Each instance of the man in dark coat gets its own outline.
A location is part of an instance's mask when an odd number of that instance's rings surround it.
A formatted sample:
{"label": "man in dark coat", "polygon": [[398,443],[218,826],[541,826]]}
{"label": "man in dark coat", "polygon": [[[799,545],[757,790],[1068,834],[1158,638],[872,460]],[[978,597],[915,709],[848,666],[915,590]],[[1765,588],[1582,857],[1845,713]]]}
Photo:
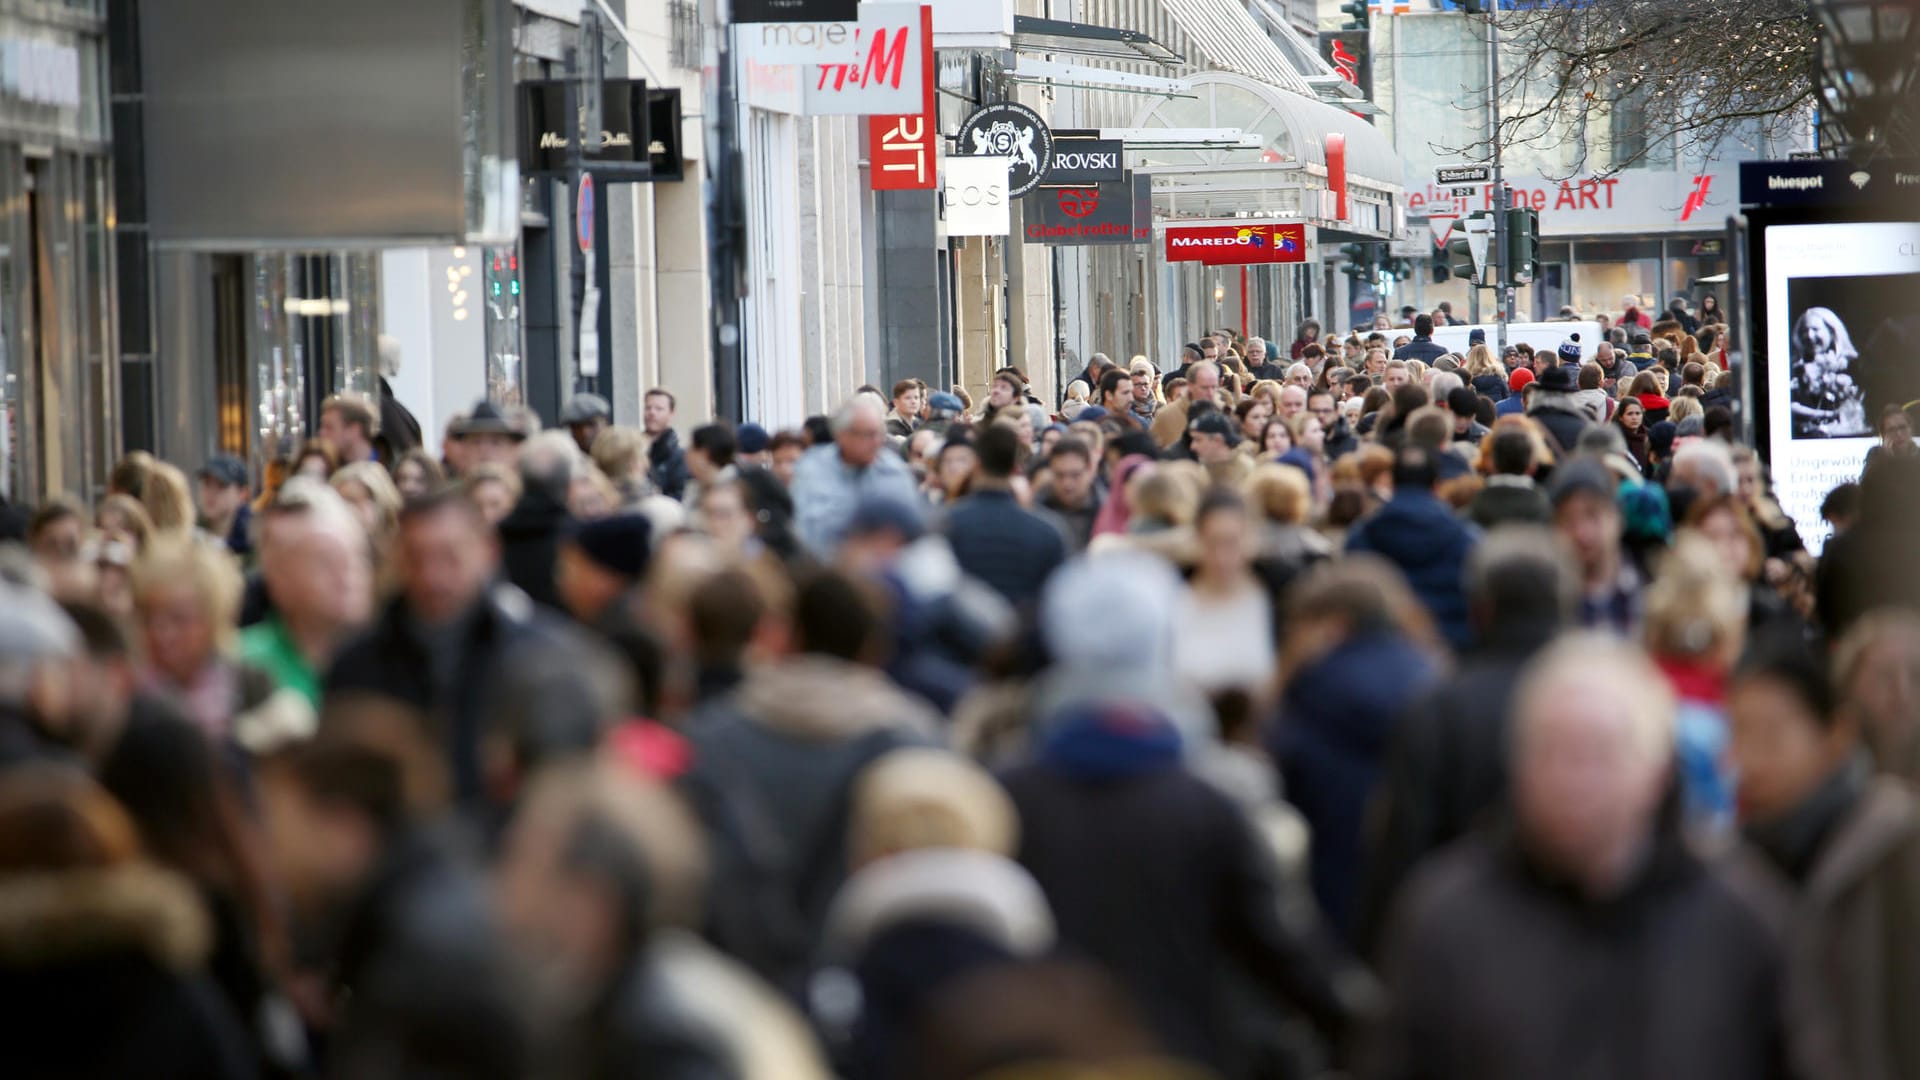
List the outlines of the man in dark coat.
{"label": "man in dark coat", "polygon": [[1513,526],[1493,531],[1476,551],[1469,571],[1469,601],[1477,642],[1460,669],[1409,708],[1396,729],[1381,801],[1384,811],[1371,843],[1361,901],[1359,941],[1373,953],[1390,907],[1406,878],[1423,859],[1467,834],[1487,813],[1504,808],[1506,792],[1507,713],[1522,670],[1534,654],[1572,621],[1575,580],[1560,559],[1553,535],[1543,527]]}
{"label": "man in dark coat", "polygon": [[1552,505],[1533,477],[1536,468],[1533,439],[1524,431],[1506,429],[1493,436],[1491,462],[1494,470],[1482,491],[1476,495],[1468,508],[1468,517],[1481,528],[1490,530],[1502,524],[1550,524],[1553,519]]}
{"label": "man in dark coat", "polygon": [[1356,525],[1348,535],[1346,549],[1349,554],[1367,552],[1381,555],[1400,568],[1448,641],[1457,649],[1465,649],[1472,643],[1464,589],[1464,571],[1467,559],[1479,539],[1478,529],[1460,520],[1433,492],[1439,476],[1435,452],[1414,445],[1401,449],[1395,457],[1392,498],[1374,514]]}
{"label": "man in dark coat", "polygon": [[683,497],[689,478],[685,457],[673,424],[677,401],[670,392],[656,387],[645,394],[643,412],[643,430],[651,441],[648,451],[650,480],[660,493],[676,500]]}
{"label": "man in dark coat", "polygon": [[1525,672],[1515,698],[1510,751],[1514,827],[1475,836],[1423,867],[1398,908],[1387,951],[1393,1013],[1374,1043],[1366,1077],[1534,1080],[1545,1077],[1686,1077],[1692,1080],[1748,1080],[1784,1075],[1783,960],[1774,898],[1731,864],[1695,854],[1681,835],[1673,769],[1675,703],[1660,673],[1638,648],[1608,637],[1578,635],[1552,646]]}
{"label": "man in dark coat", "polygon": [[1084,550],[1090,541],[1094,523],[1102,507],[1102,494],[1098,486],[1097,465],[1087,444],[1076,437],[1067,436],[1056,444],[1048,459],[1049,483],[1036,492],[1035,504],[1058,518],[1070,532],[1076,552]]}
{"label": "man in dark coat", "polygon": [[556,587],[555,573],[560,543],[572,525],[567,500],[578,458],[570,438],[554,431],[529,439],[521,453],[518,466],[522,484],[522,494],[510,514],[498,524],[507,579],[544,608],[556,611],[565,610]]}
{"label": "man in dark coat", "polygon": [[1857,525],[1828,542],[1819,565],[1816,584],[1818,614],[1829,637],[1838,640],[1858,618],[1883,605],[1920,610],[1920,576],[1911,572],[1913,538],[1920,527],[1920,458],[1888,456],[1861,477],[1860,515]]}
{"label": "man in dark coat", "polygon": [[1413,322],[1414,339],[1395,351],[1393,358],[1397,360],[1418,360],[1430,365],[1440,357],[1448,353],[1447,349],[1432,340],[1434,325],[1432,317],[1426,314],[1415,315]]}
{"label": "man in dark coat", "polygon": [[1011,480],[1017,468],[1019,433],[1009,427],[994,425],[979,435],[975,442],[978,465],[972,493],[958,502],[947,516],[943,529],[962,570],[993,588],[1017,608],[1030,608],[1037,600],[1047,577],[1068,558],[1069,544],[1059,524],[1020,506],[1012,493]]}
{"label": "man in dark coat", "polygon": [[484,790],[481,746],[490,726],[490,716],[507,672],[526,669],[526,655],[546,648],[567,651],[578,642],[565,628],[540,614],[524,592],[499,583],[500,545],[476,506],[462,494],[450,491],[417,499],[402,511],[398,548],[404,577],[401,593],[368,630],[341,651],[326,679],[326,697],[358,691],[405,703],[423,717],[431,743],[445,750],[456,799],[471,809],[482,805]]}
{"label": "man in dark coat", "polygon": [[1575,398],[1579,391],[1576,369],[1561,365],[1553,365],[1542,372],[1535,384],[1536,389],[1526,405],[1526,414],[1544,426],[1563,459],[1573,456],[1579,444],[1580,436],[1590,424]]}

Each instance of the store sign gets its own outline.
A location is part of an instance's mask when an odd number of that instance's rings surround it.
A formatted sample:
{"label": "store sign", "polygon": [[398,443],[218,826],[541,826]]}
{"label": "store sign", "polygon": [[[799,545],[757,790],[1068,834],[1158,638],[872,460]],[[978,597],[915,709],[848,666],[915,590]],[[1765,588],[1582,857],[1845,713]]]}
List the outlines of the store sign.
{"label": "store sign", "polygon": [[1319,32],[1319,43],[1322,57],[1342,79],[1358,87],[1363,97],[1371,100],[1373,79],[1371,47],[1368,30],[1337,30]]}
{"label": "store sign", "polygon": [[1306,257],[1305,224],[1282,224],[1264,223],[1247,225],[1167,226],[1165,238],[1165,256],[1168,261],[1194,261],[1209,265],[1278,264],[1303,263]]}
{"label": "store sign", "polygon": [[82,82],[80,52],[74,47],[45,41],[8,38],[0,40],[0,93],[28,103],[67,108],[78,108],[82,102]]}
{"label": "store sign", "polygon": [[647,154],[651,169],[650,179],[655,183],[684,181],[684,158],[681,89],[656,89],[648,91],[648,143]]}
{"label": "store sign", "polygon": [[859,5],[858,0],[735,0],[730,7],[734,23],[785,23],[856,19]]}
{"label": "store sign", "polygon": [[[936,133],[938,117],[933,77],[923,78],[923,105],[918,113],[874,116],[868,120],[870,183],[873,190],[915,190],[930,189],[936,187],[937,153]],[[934,68],[934,51],[932,42],[933,8],[923,5],[921,29],[922,62],[925,71],[932,72]]]}
{"label": "store sign", "polygon": [[[1538,211],[1542,236],[1603,236],[1639,233],[1703,232],[1723,230],[1726,217],[1736,209],[1729,175],[1656,170],[1629,169],[1607,177],[1575,177],[1561,180],[1525,175],[1505,177],[1514,192],[1513,205]],[[1406,210],[1411,216],[1449,214],[1464,217],[1471,212],[1492,209],[1498,193],[1490,184],[1462,197],[1431,175],[1406,175]]]}
{"label": "store sign", "polygon": [[945,231],[949,236],[1006,236],[1011,229],[1009,174],[1010,160],[1004,156],[972,157],[950,156],[944,162],[945,178],[943,196]]}
{"label": "store sign", "polygon": [[1125,178],[1125,143],[1119,140],[1083,139],[1058,137],[1056,133],[1051,165],[1045,181],[1047,186],[1081,187],[1121,181]]}
{"label": "store sign", "polygon": [[[806,115],[897,115],[917,113],[925,108],[926,82],[933,74],[926,57],[929,34],[920,4],[862,3],[858,23],[749,24],[735,27],[736,59],[741,68],[743,95],[750,105]],[[801,27],[821,29],[820,34],[797,32]]]}
{"label": "store sign", "polygon": [[1025,196],[1048,179],[1055,147],[1052,132],[1044,120],[1032,109],[1017,102],[1002,102],[981,107],[967,118],[956,137],[957,152],[964,155],[1005,157],[1011,161],[1009,180],[1010,189],[1015,197]]}
{"label": "store sign", "polygon": [[1152,241],[1151,177],[1143,174],[1087,188],[1047,188],[1026,203],[1025,239],[1031,243],[1060,246],[1141,244]]}
{"label": "store sign", "polygon": [[1800,160],[1781,162],[1742,162],[1739,167],[1739,196],[1742,205],[1765,206],[1853,205],[1875,201],[1910,200],[1920,193],[1920,161],[1879,160],[1860,167],[1841,160]]}
{"label": "store sign", "polygon": [[[645,178],[649,171],[649,137],[650,93],[644,80],[609,79],[602,82],[602,128],[596,140],[582,151],[582,164],[611,180]],[[570,150],[577,127],[566,114],[566,83],[562,80],[537,80],[519,85],[520,132],[521,136],[520,163],[525,174],[556,174],[568,171]]]}

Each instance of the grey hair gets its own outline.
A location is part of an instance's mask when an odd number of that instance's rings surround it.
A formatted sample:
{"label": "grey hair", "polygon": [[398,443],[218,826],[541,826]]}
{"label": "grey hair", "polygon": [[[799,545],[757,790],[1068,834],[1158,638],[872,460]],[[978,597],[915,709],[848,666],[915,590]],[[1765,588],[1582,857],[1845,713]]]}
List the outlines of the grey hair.
{"label": "grey hair", "polygon": [[1288,367],[1286,374],[1287,378],[1292,378],[1297,374],[1306,374],[1311,376],[1312,372],[1311,367],[1303,362],[1297,362]]}
{"label": "grey hair", "polygon": [[1711,481],[1715,486],[1715,495],[1730,495],[1738,488],[1738,473],[1731,453],[1726,446],[1715,441],[1704,439],[1687,444],[1676,453],[1673,463],[1673,470],[1696,472],[1701,479]]}
{"label": "grey hair", "polygon": [[1465,384],[1459,375],[1452,371],[1436,371],[1429,383],[1429,390],[1433,401],[1444,405],[1447,397],[1454,389],[1464,388]]}
{"label": "grey hair", "polygon": [[1255,345],[1259,345],[1263,350],[1267,347],[1268,343],[1264,338],[1257,336],[1251,336],[1246,339],[1245,347],[1250,351]]}
{"label": "grey hair", "polygon": [[849,427],[860,412],[866,412],[873,416],[876,421],[884,422],[884,410],[878,408],[868,396],[857,394],[844,403],[835,413],[831,422],[831,431],[837,435]]}
{"label": "grey hair", "polygon": [[563,502],[573,479],[581,455],[570,434],[560,431],[544,431],[527,439],[519,455],[519,470],[524,489],[541,491]]}

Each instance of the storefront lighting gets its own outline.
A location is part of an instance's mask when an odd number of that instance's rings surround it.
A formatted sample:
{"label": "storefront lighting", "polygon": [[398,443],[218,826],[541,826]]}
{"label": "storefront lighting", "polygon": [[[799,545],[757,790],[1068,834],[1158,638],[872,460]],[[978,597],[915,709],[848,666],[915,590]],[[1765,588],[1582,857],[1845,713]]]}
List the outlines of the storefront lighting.
{"label": "storefront lighting", "polygon": [[289,315],[301,317],[321,317],[347,315],[351,309],[350,301],[343,299],[310,299],[289,297],[283,301],[283,311]]}

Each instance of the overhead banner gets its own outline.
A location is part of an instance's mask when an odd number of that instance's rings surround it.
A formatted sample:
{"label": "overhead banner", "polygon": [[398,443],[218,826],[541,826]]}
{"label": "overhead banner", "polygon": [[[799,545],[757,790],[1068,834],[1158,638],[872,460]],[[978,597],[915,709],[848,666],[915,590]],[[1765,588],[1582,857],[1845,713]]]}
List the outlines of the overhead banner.
{"label": "overhead banner", "polygon": [[853,20],[857,17],[859,0],[733,0],[731,12],[734,23],[781,23]]}
{"label": "overhead banner", "polygon": [[1010,160],[1009,189],[1015,197],[1024,196],[1046,181],[1052,164],[1054,141],[1049,125],[1032,109],[1017,102],[1001,102],[981,107],[967,118],[956,137],[956,154],[979,156],[1003,156]]}
{"label": "overhead banner", "polygon": [[1152,240],[1151,177],[1143,174],[1085,188],[1047,188],[1027,201],[1024,234],[1027,242],[1058,246],[1124,245],[1148,243]]}
{"label": "overhead banner", "polygon": [[1011,228],[1009,176],[1009,158],[993,156],[971,157],[948,156],[943,165],[945,177],[943,192],[945,231],[949,236],[1006,236]]}
{"label": "overhead banner", "polygon": [[1056,133],[1051,163],[1045,182],[1046,186],[1084,187],[1125,180],[1125,144],[1119,140],[1063,138]]}
{"label": "overhead banner", "polygon": [[925,106],[926,84],[934,73],[926,58],[929,36],[921,5],[900,3],[863,3],[856,23],[770,23],[735,25],[735,55],[741,71],[742,95],[750,105],[806,115],[918,114]]}
{"label": "overhead banner", "polygon": [[1246,225],[1167,226],[1165,237],[1165,256],[1168,261],[1194,261],[1209,265],[1282,264],[1306,262],[1305,224],[1299,223],[1262,223]]}
{"label": "overhead banner", "polygon": [[899,115],[878,115],[868,118],[868,137],[870,167],[869,180],[873,190],[922,190],[936,187],[937,153],[937,111],[934,79],[929,75],[934,71],[933,10],[929,4],[921,7],[921,42],[923,67],[930,77],[923,78],[923,105],[918,113]]}
{"label": "overhead banner", "polygon": [[[600,174],[604,180],[644,178],[650,173],[650,96],[645,80],[609,79],[601,83],[602,131],[582,152],[583,166]],[[557,174],[568,170],[570,146],[578,125],[565,112],[565,82],[561,80],[535,80],[519,84],[520,160],[523,174]]]}

